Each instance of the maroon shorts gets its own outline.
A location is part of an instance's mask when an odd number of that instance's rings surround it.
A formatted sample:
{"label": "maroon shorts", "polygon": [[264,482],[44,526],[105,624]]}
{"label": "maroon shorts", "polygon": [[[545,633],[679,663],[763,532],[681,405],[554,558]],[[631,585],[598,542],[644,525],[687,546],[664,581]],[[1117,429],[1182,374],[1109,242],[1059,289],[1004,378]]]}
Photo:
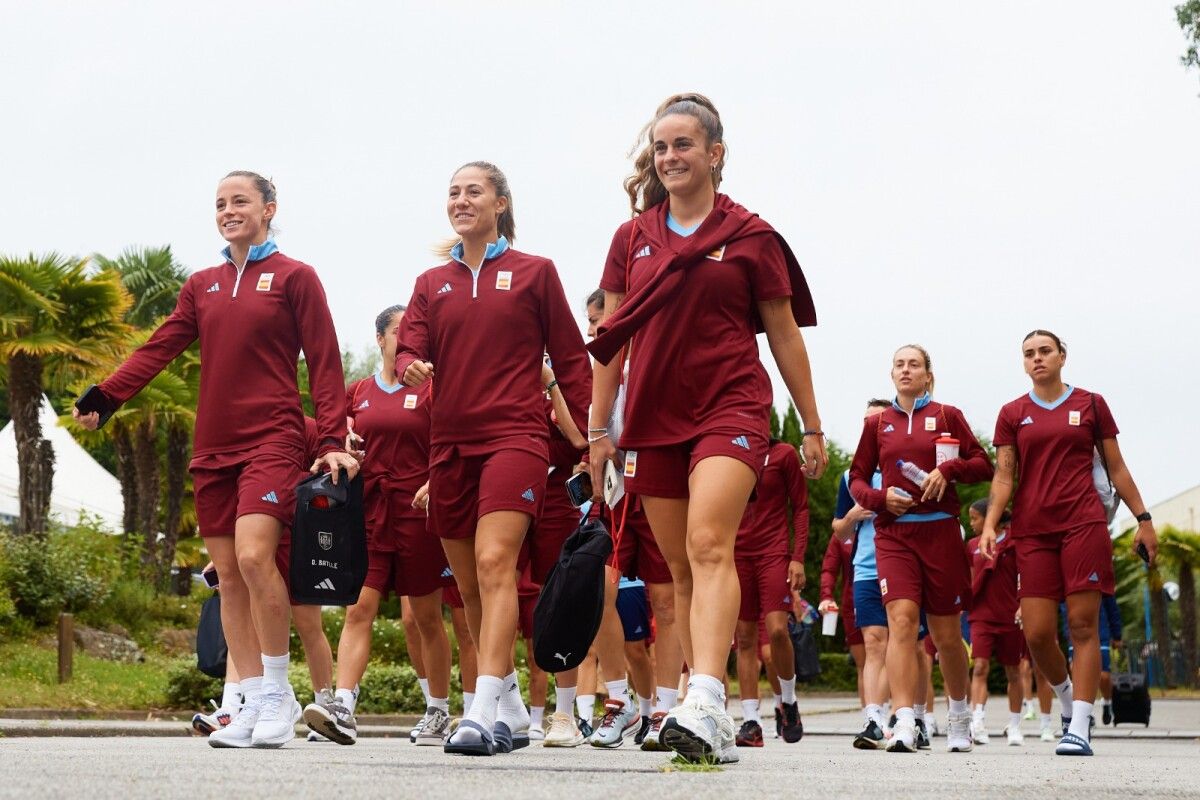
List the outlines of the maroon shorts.
{"label": "maroon shorts", "polygon": [[232,464],[206,467],[204,457],[196,459],[190,469],[193,480],[193,494],[200,535],[204,537],[229,536],[234,535],[237,518],[251,514],[265,514],[277,519],[288,529],[292,524],[295,508],[295,487],[309,474],[301,463],[302,453],[291,455],[281,452],[276,445],[251,450],[241,459]]}
{"label": "maroon shorts", "polygon": [[1024,645],[1024,636],[1022,630],[1015,626],[994,625],[987,623],[973,623],[971,627],[971,644],[972,658],[989,660],[994,659],[1003,666],[1017,666],[1022,656]]}
{"label": "maroon shorts", "polygon": [[684,443],[626,451],[624,468],[625,490],[634,494],[667,498],[689,498],[689,477],[696,464],[703,459],[716,456],[728,456],[747,464],[754,472],[756,478],[761,475],[769,448],[767,437],[762,433],[715,433],[705,434]]}
{"label": "maroon shorts", "polygon": [[857,626],[852,603],[842,604],[839,610],[843,627],[845,642],[847,646],[864,644],[864,638],[862,632]]}
{"label": "maroon shorts", "polygon": [[456,583],[451,579],[450,583],[443,587],[443,603],[454,609],[464,609],[465,604],[460,592]]}
{"label": "maroon shorts", "polygon": [[741,601],[738,616],[739,621],[758,621],[769,613],[777,611],[788,612],[792,611],[792,600],[788,580],[789,555],[783,554],[776,556],[759,557],[751,560],[735,559],[741,593]]}
{"label": "maroon shorts", "polygon": [[1106,594],[1115,594],[1115,580],[1111,540],[1105,523],[1095,523],[1078,527],[1062,533],[1029,535],[1015,538],[1018,575],[1018,596],[1048,598],[1061,601],[1068,595],[1081,592],[1096,591]]}
{"label": "maroon shorts", "polygon": [[[541,513],[526,539],[531,580],[538,585],[543,584],[550,571],[559,559],[564,541],[578,528],[581,513],[571,505],[564,492],[561,498],[555,497],[559,492],[553,492],[549,483],[547,489],[548,493]],[[560,470],[555,470],[552,476]]]}
{"label": "maroon shorts", "polygon": [[368,550],[369,564],[365,584],[386,596],[390,590],[399,596],[425,596],[453,581],[440,539],[430,530],[424,517],[413,516],[392,519],[387,523],[389,530],[386,536],[381,536],[378,531],[373,532]]}
{"label": "maroon shorts", "polygon": [[929,615],[955,615],[970,608],[971,594],[970,564],[963,542],[959,520],[952,517],[935,521],[908,523],[893,522],[886,526],[876,523],[876,558],[881,596],[884,604],[900,599],[912,600]]}
{"label": "maroon shorts", "polygon": [[536,520],[540,515],[544,497],[548,464],[543,442],[543,451],[539,454],[529,450],[502,447],[480,455],[463,455],[455,445],[432,447],[430,457],[430,526],[441,538],[462,539],[475,537],[478,519],[487,514],[499,511],[515,511],[524,513]]}
{"label": "maroon shorts", "polygon": [[627,577],[642,579],[645,583],[668,584],[674,582],[669,567],[657,543],[640,503],[636,503],[625,515],[624,527],[620,528],[622,521],[622,509],[614,513],[613,529],[612,534],[617,541],[608,563]]}

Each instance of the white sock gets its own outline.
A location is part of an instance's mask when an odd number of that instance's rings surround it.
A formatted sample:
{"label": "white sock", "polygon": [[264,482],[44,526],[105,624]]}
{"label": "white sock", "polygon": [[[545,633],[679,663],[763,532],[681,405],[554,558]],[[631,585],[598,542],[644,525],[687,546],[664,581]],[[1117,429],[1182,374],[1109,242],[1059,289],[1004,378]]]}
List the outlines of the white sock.
{"label": "white sock", "polygon": [[1101,704],[1103,708],[1107,708],[1111,706],[1111,701],[1108,699],[1102,699]]}
{"label": "white sock", "polygon": [[869,721],[873,720],[882,727],[883,725],[883,708],[878,704],[868,704],[864,710],[864,714],[867,720]]}
{"label": "white sock", "polygon": [[760,715],[759,704],[759,700],[742,700],[741,703],[743,711],[743,717],[744,721],[748,721],[761,722]]}
{"label": "white sock", "polygon": [[265,692],[269,686],[281,691],[289,687],[288,676],[288,668],[290,656],[286,651],[283,655],[273,656],[262,654],[261,659],[264,671],[263,676],[263,686]]}
{"label": "white sock", "polygon": [[1010,712],[1010,719],[1009,728],[1014,729],[1019,729],[1022,718],[1022,714],[1019,710],[1018,712]]}
{"label": "white sock", "polygon": [[247,678],[243,677],[241,680],[240,685],[244,700],[244,702],[248,702],[253,698],[261,694],[263,680],[261,676]]}
{"label": "white sock", "polygon": [[358,694],[358,690],[356,686],[355,689],[346,689],[340,688],[336,690],[335,695],[336,699],[352,714],[354,713]]}
{"label": "white sock", "polygon": [[658,686],[656,689],[657,699],[654,711],[669,712],[678,702],[678,697],[679,693],[677,689],[663,686]]}
{"label": "white sock", "polygon": [[449,715],[449,698],[437,698],[431,697],[429,700],[429,707],[437,708]]}
{"label": "white sock", "polygon": [[535,706],[530,708],[530,723],[531,727],[541,727],[543,723],[544,711],[544,706]]}
{"label": "white sock", "polygon": [[582,719],[590,723],[594,716],[595,708],[595,700],[596,698],[594,694],[588,694],[586,695],[577,695],[576,700],[577,716]]}
{"label": "white sock", "polygon": [[1051,718],[1049,714],[1039,712],[1039,718],[1040,726],[1042,730],[1048,730],[1051,726]]}
{"label": "white sock", "polygon": [[426,678],[422,678],[418,677],[418,683],[423,693],[426,706],[430,705],[431,696],[429,690],[429,680]]}
{"label": "white sock", "polygon": [[898,725],[906,721],[911,725],[915,725],[915,710],[911,707],[903,707],[897,709],[895,713]]}
{"label": "white sock", "polygon": [[713,676],[694,673],[688,683],[687,688],[689,697],[696,696],[703,702],[721,708],[725,708],[725,699],[723,682],[718,678]]}
{"label": "white sock", "polygon": [[242,705],[241,688],[239,683],[232,683],[226,682],[224,685],[221,703],[221,708],[225,709],[236,710]]}
{"label": "white sock", "polygon": [[913,707],[915,719],[916,718],[924,719],[926,712],[926,708],[925,704],[921,703],[914,703]]}
{"label": "white sock", "polygon": [[641,717],[648,717],[652,713],[653,707],[653,701],[649,698],[645,698],[638,696],[639,706],[639,712]]}
{"label": "white sock", "polygon": [[1090,722],[1094,704],[1079,700],[1074,700],[1072,704],[1072,715],[1068,731],[1086,741],[1090,741]]}
{"label": "white sock", "polygon": [[512,731],[524,730],[528,728],[530,717],[521,694],[517,674],[515,670],[503,679],[503,685],[498,701],[498,707],[497,718],[507,723]]}
{"label": "white sock", "polygon": [[972,712],[972,717],[973,721],[978,721],[982,722],[985,718],[985,709],[983,705],[976,705]]}
{"label": "white sock", "polygon": [[782,704],[782,700],[781,695],[773,693],[772,698],[772,708],[779,708]]}
{"label": "white sock", "polygon": [[1073,701],[1073,688],[1069,676],[1063,683],[1051,686],[1060,703],[1062,713],[1064,717],[1070,718],[1068,715],[1072,713]]}
{"label": "white sock", "polygon": [[[484,730],[489,731],[493,730],[495,726],[499,700],[503,689],[503,679],[495,676],[481,675],[476,680],[476,690],[470,711],[465,717],[481,726]],[[460,727],[460,732],[468,729]]]}
{"label": "white sock", "polygon": [[782,703],[789,704],[796,702],[795,689],[796,679],[794,675],[792,679],[779,679],[781,690]]}
{"label": "white sock", "polygon": [[954,699],[949,699],[949,715],[966,715],[969,711],[969,706],[966,698],[956,700]]}
{"label": "white sock", "polygon": [[556,686],[556,713],[562,713],[571,716],[573,711],[576,700],[577,686],[566,687]]}
{"label": "white sock", "polygon": [[608,700],[619,700],[625,705],[621,706],[628,709],[633,700],[629,695],[629,678],[617,681],[604,681],[604,687],[608,692]]}
{"label": "white sock", "polygon": [[475,692],[471,692],[463,691],[463,716],[465,717],[469,715],[470,710],[473,705],[475,696]]}

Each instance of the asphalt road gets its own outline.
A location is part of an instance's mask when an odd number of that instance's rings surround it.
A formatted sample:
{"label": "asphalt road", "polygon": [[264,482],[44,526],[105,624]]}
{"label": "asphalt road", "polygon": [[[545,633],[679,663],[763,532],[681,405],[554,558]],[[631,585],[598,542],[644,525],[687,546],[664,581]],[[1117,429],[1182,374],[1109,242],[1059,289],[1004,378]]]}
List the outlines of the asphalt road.
{"label": "asphalt road", "polygon": [[130,737],[0,737],[0,798],[71,797],[106,798],[214,797],[265,798],[523,798],[624,797],[746,800],[773,797],[869,797],[882,798],[996,797],[1048,799],[1064,795],[1091,800],[1145,797],[1200,798],[1200,743],[1194,740],[1098,739],[1096,756],[1090,759],[1053,756],[1053,745],[1031,738],[1020,748],[993,743],[968,754],[946,754],[944,739],[934,739],[934,750],[910,755],[855,751],[843,736],[811,736],[792,746],[771,738],[763,749],[743,750],[741,763],[704,773],[670,771],[667,753],[643,753],[629,743],[615,750],[551,750],[536,745],[511,755],[482,758],[447,756],[436,748],[420,748],[398,739],[365,739],[350,747],[296,741],[281,750],[213,750],[200,738]]}

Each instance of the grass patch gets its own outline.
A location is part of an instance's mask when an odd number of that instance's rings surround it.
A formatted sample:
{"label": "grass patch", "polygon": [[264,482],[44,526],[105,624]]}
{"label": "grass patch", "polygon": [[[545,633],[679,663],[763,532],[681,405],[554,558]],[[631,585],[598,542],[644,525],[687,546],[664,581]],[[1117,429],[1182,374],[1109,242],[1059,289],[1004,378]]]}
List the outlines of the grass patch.
{"label": "grass patch", "polygon": [[147,653],[147,661],[140,664],[125,664],[93,658],[76,649],[73,664],[73,680],[64,684],[57,683],[57,650],[37,646],[33,641],[10,641],[0,645],[0,708],[92,709],[97,710],[158,709],[163,707],[168,669],[177,659]]}
{"label": "grass patch", "polygon": [[717,765],[713,757],[707,757],[704,761],[697,763],[686,760],[681,755],[677,755],[661,767],[659,771],[665,773],[679,772],[684,773],[702,773],[723,772],[722,768]]}

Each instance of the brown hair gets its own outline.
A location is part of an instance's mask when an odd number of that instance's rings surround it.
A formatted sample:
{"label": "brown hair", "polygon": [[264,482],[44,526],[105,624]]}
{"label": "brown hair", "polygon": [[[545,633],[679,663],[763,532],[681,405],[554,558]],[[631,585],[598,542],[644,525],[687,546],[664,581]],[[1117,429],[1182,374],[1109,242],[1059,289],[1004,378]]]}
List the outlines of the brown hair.
{"label": "brown hair", "polygon": [[[484,161],[472,161],[464,164],[454,171],[452,178],[466,168],[476,168],[482,170],[498,196],[507,199],[506,209],[497,217],[497,226],[498,234],[506,238],[510,245],[515,241],[515,221],[512,194],[505,174],[494,164]],[[435,247],[434,251],[440,258],[449,259],[451,250],[462,240],[456,237],[445,240]]]}
{"label": "brown hair", "polygon": [[1064,355],[1066,354],[1066,344],[1057,335],[1047,330],[1039,329],[1035,329],[1026,335],[1022,341],[1022,344],[1035,336],[1045,336],[1053,340],[1059,351]]}
{"label": "brown hair", "polygon": [[904,349],[913,349],[919,352],[923,356],[924,366],[929,374],[929,382],[927,390],[930,395],[934,394],[935,378],[932,372],[931,358],[928,352],[923,346],[916,344],[907,344],[897,348],[896,353]]}
{"label": "brown hair", "polygon": [[[644,126],[638,137],[639,141],[645,137],[646,143],[634,160],[634,173],[624,181],[624,187],[629,197],[632,214],[637,215],[667,199],[667,191],[659,179],[654,166],[653,134],[655,125],[667,115],[680,114],[694,117],[704,131],[710,146],[716,143],[724,144],[723,129],[719,114],[710,99],[697,93],[685,93],[670,96],[658,107],[652,120]],[[713,189],[719,188],[727,155],[727,147],[712,172]]]}
{"label": "brown hair", "polygon": [[605,303],[605,293],[603,289],[598,288],[587,297],[585,304],[585,308],[593,306],[598,306],[603,310]]}
{"label": "brown hair", "polygon": [[879,398],[873,398],[868,401],[867,406],[869,408],[889,408],[893,405],[892,401]]}
{"label": "brown hair", "polygon": [[[272,180],[252,171],[242,170],[235,170],[227,174],[222,180],[234,177],[244,177],[250,179],[253,184],[262,197],[264,204],[277,202],[277,195],[275,186]],[[268,232],[272,233],[277,232],[272,220],[268,220]]]}

